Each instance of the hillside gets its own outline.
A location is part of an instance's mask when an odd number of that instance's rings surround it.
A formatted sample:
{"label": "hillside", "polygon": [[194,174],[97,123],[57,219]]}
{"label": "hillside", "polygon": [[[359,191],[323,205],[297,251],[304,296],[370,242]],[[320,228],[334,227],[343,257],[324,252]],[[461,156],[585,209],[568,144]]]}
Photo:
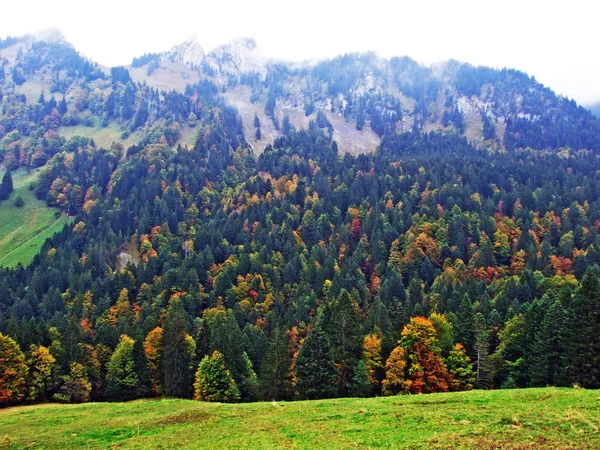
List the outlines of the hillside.
{"label": "hillside", "polygon": [[[39,176],[39,172],[35,171],[28,175],[23,169],[13,173],[14,191],[9,199],[0,204],[0,216],[2,220],[0,224],[0,266],[13,267],[20,263],[24,265],[29,264],[40,250],[46,239],[62,229],[70,221],[56,209],[50,208],[42,201],[38,200],[29,188],[31,184],[36,182]],[[21,207],[14,206],[14,201],[17,197],[21,197],[25,204]],[[5,173],[0,172],[0,177]]]}
{"label": "hillside", "polygon": [[591,449],[600,446],[597,393],[593,391],[545,388],[541,389],[459,393],[367,399],[346,399],[305,402],[260,403],[234,405],[201,403],[182,400],[164,400],[82,405],[50,405],[28,406],[0,411],[1,446],[34,448],[158,448],[265,448],[377,448],[478,449],[485,448],[522,449]]}
{"label": "hillside", "polygon": [[[7,171],[42,169],[29,194],[74,221],[46,241],[27,267],[0,268],[0,345],[8,356],[0,361],[0,406],[49,400],[68,403],[130,400],[163,396],[214,401],[304,400],[551,386],[600,388],[600,132],[597,118],[519,71],[473,67],[453,61],[433,67],[422,66],[407,57],[385,60],[373,54],[347,55],[310,65],[265,61],[253,39],[241,39],[207,53],[193,39],[162,54],[146,54],[131,63],[150,77],[166,67],[184,67],[200,77],[182,90],[160,90],[134,80],[128,67],[106,69],[85,58],[53,32],[51,40],[28,37],[2,41],[0,158]],[[10,176],[1,189],[10,193]]]}

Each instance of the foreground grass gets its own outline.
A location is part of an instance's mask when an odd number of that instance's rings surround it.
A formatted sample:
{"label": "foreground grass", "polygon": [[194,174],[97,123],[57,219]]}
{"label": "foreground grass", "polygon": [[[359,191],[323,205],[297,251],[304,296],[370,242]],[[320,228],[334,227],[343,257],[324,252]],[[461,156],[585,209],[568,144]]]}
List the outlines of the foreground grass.
{"label": "foreground grass", "polygon": [[15,448],[216,448],[477,448],[485,449],[510,448],[516,449],[600,448],[600,391],[544,388],[539,389],[492,391],[478,391],[364,399],[341,399],[306,402],[229,404],[215,404],[173,399],[75,405],[44,405],[19,407],[0,410],[0,447]]}
{"label": "foreground grass", "polygon": [[[14,267],[19,263],[25,265],[29,264],[41,248],[46,239],[62,229],[65,223],[71,221],[63,215],[56,219],[57,209],[47,207],[45,202],[38,200],[33,192],[29,190],[29,185],[36,180],[39,175],[37,170],[27,174],[23,168],[12,173],[14,190],[9,199],[0,203],[0,266]],[[24,206],[16,207],[13,202],[20,195],[24,201]],[[4,174],[3,170],[0,174],[0,179]]]}

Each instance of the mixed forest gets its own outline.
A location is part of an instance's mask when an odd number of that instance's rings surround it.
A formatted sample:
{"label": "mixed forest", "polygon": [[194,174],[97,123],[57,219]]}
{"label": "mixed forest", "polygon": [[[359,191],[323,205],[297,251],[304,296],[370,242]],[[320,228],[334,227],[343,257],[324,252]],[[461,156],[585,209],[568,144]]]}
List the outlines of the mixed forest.
{"label": "mixed forest", "polygon": [[[543,98],[527,98],[539,120],[516,119],[508,123],[504,140],[497,140],[493,124],[482,122],[490,145],[474,146],[461,132],[461,113],[450,105],[444,112],[444,128],[429,132],[417,123],[412,130],[399,132],[395,125],[402,115],[393,98],[363,97],[346,113],[359,124],[369,122],[383,140],[375,153],[353,156],[338,149],[331,124],[322,113],[304,129],[297,129],[284,116],[279,137],[257,156],[246,140],[240,115],[221,98],[221,89],[209,79],[188,86],[184,92],[162,92],[132,81],[126,68],[114,68],[109,75],[75,53],[39,42],[8,72],[0,71],[0,159],[6,169],[45,167],[37,184],[31,186],[38,198],[75,219],[46,243],[30,265],[0,271],[0,405],[49,400],[79,402],[169,396],[215,401],[287,400],[541,386],[600,387],[600,125],[592,114],[546,90]],[[104,149],[87,137],[61,138],[58,126],[96,120],[121,123],[125,137],[138,128],[153,126],[140,143],[127,147],[118,142]],[[467,95],[495,82],[498,97],[534,82],[519,72],[457,68],[456,88]],[[347,93],[352,84],[350,67],[361,67],[364,57],[346,57],[315,67],[311,80],[327,79],[332,94]],[[15,88],[43,66],[55,73],[53,90],[31,103]],[[426,107],[436,91],[424,71],[403,88]],[[248,84],[276,98],[282,69],[263,82],[250,76]],[[178,144],[181,126],[191,123],[197,130],[194,146]],[[67,105],[64,90],[75,83],[84,88],[75,105]],[[140,258],[118,267],[118,255],[133,246]],[[419,69],[403,59],[394,61],[399,75]],[[2,185],[2,196],[9,197],[10,174]]]}

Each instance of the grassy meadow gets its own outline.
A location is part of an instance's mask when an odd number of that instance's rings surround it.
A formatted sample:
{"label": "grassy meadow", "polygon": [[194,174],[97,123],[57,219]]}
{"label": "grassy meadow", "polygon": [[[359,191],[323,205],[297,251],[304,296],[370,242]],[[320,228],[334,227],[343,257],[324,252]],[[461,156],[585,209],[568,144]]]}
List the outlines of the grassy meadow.
{"label": "grassy meadow", "polygon": [[[46,239],[62,229],[65,223],[71,221],[62,214],[58,219],[56,215],[57,209],[47,207],[45,202],[38,200],[33,192],[29,190],[29,185],[36,180],[40,173],[36,169],[29,174],[23,169],[12,172],[14,190],[9,199],[0,203],[0,266],[15,267],[19,262],[27,266],[39,251]],[[24,204],[21,208],[14,205],[14,201],[19,195],[24,199]],[[0,174],[0,180],[4,175],[4,170]]]}
{"label": "grassy meadow", "polygon": [[542,388],[538,389],[483,391],[360,399],[341,399],[300,402],[229,404],[206,403],[174,399],[134,401],[127,403],[92,403],[77,405],[63,405],[51,404],[17,407],[0,410],[0,447],[13,448],[211,448],[216,449],[249,448],[255,449],[288,448],[340,448],[529,449],[600,449],[600,392],[577,389]]}

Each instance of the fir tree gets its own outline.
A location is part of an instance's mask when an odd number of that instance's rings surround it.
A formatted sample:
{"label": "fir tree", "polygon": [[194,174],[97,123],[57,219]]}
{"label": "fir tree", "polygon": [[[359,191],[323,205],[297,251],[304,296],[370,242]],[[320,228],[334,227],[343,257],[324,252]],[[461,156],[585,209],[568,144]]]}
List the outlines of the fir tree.
{"label": "fir tree", "polygon": [[266,400],[286,400],[291,398],[292,394],[292,388],[290,371],[291,361],[289,352],[287,334],[277,327],[274,331],[264,360],[262,364],[259,381],[262,398]]}
{"label": "fir tree", "polygon": [[190,397],[193,378],[193,363],[195,351],[195,343],[191,337],[187,332],[187,325],[185,316],[185,312],[179,298],[175,298],[171,300],[168,308],[163,331],[163,356],[162,361],[165,393],[170,396],[181,397]]}
{"label": "fir tree", "polygon": [[589,268],[583,279],[571,306],[569,350],[568,358],[569,362],[569,373],[572,379],[587,388],[600,388],[600,330],[600,282],[597,275]]}
{"label": "fir tree", "polygon": [[349,394],[348,387],[352,378],[355,367],[362,355],[362,338],[360,332],[360,320],[358,314],[358,305],[346,290],[342,290],[339,296],[325,310],[323,317],[323,321],[324,328],[327,332],[329,340],[334,356],[335,363],[339,370],[338,381],[339,392],[341,396],[346,396]]}
{"label": "fir tree", "polygon": [[338,372],[334,364],[332,353],[327,336],[323,330],[318,325],[313,328],[301,347],[297,358],[295,362],[295,375],[296,381],[295,388],[298,393],[299,398],[308,400],[334,397],[337,391],[336,387]]}

